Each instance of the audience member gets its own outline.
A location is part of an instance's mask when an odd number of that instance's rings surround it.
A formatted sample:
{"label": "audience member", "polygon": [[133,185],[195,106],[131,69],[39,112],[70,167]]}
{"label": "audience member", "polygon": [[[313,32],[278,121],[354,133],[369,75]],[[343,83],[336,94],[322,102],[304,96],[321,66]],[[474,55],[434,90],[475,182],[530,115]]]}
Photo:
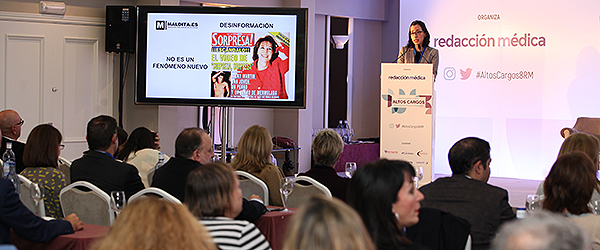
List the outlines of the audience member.
{"label": "audience member", "polygon": [[115,221],[108,235],[94,244],[91,250],[145,250],[156,249],[167,250],[171,249],[176,250],[215,250],[217,249],[207,231],[188,210],[184,205],[177,204],[155,197],[148,197],[137,199],[127,206]]}
{"label": "audience member", "polygon": [[25,144],[16,140],[21,136],[21,130],[24,123],[19,114],[15,110],[7,109],[0,112],[0,130],[3,136],[2,138],[2,142],[0,146],[0,154],[3,154],[6,150],[6,146],[7,142],[12,142],[12,150],[15,154],[16,160],[16,173],[20,173],[26,167],[23,162],[23,155]]}
{"label": "audience member", "polygon": [[545,197],[542,203],[542,208],[553,212],[564,213],[572,221],[583,229],[587,234],[591,240],[593,249],[600,250],[600,216],[592,214],[588,205],[597,181],[596,176],[596,166],[584,152],[575,151],[573,152],[564,154],[558,157],[546,179],[544,185],[544,189]]}
{"label": "audience member", "polygon": [[83,229],[83,222],[74,214],[67,215],[65,220],[58,219],[47,221],[35,215],[26,207],[20,202],[19,195],[15,192],[14,185],[9,180],[0,178],[0,244],[9,244],[11,229],[18,235],[26,240],[38,242],[47,242],[60,235],[73,233],[75,231]]}
{"label": "audience member", "polygon": [[118,155],[123,146],[126,142],[128,138],[128,133],[121,127],[117,127],[117,133],[118,143],[119,141],[118,147],[114,155]]}
{"label": "audience member", "polygon": [[448,154],[449,163],[453,173],[451,177],[440,178],[420,188],[425,197],[422,203],[423,207],[428,207],[442,210],[467,220],[471,225],[471,232],[473,249],[488,249],[492,239],[503,222],[517,218],[508,202],[508,193],[505,189],[487,184],[490,174],[490,147],[487,141],[474,137],[469,137],[460,140],[453,145]]}
{"label": "audience member", "polygon": [[271,249],[270,245],[258,229],[250,222],[239,220],[234,220],[242,210],[242,192],[239,186],[239,182],[232,168],[220,162],[215,162],[196,169],[190,173],[187,179],[185,191],[186,199],[186,203],[189,209],[200,221],[207,229],[218,247],[223,250],[230,249]]}
{"label": "audience member", "polygon": [[415,172],[410,163],[403,161],[392,161],[384,159],[375,162],[366,164],[355,172],[349,186],[348,203],[357,211],[376,245],[378,250],[397,249],[422,249],[422,246],[413,243],[404,236],[404,228],[418,223],[420,203],[423,199],[423,194],[415,188],[414,182]]}
{"label": "audience member", "polygon": [[331,199],[317,196],[313,196],[309,201],[300,208],[292,218],[287,230],[286,238],[284,242],[283,250],[302,250],[306,249],[317,250],[375,250],[375,246],[370,237],[359,215],[350,207],[336,198]]}
{"label": "audience member", "polygon": [[271,137],[267,129],[258,125],[253,125],[244,132],[238,143],[238,152],[232,161],[232,165],[234,169],[247,172],[261,179],[267,186],[269,190],[269,200],[271,205],[278,206],[283,206],[281,196],[279,191],[280,185],[280,179],[284,177],[282,171],[276,166],[271,163],[271,154],[273,147]]}
{"label": "audience member", "polygon": [[589,241],[585,236],[581,229],[563,217],[546,211],[537,212],[529,214],[526,219],[512,221],[503,225],[494,239],[491,248],[493,250],[585,250],[589,249]]}
{"label": "audience member", "polygon": [[346,195],[350,179],[338,176],[334,168],[334,166],[340,157],[344,147],[344,143],[338,133],[331,129],[325,129],[320,131],[319,131],[313,140],[312,149],[313,158],[315,163],[309,171],[299,175],[305,175],[314,179],[328,188],[334,197],[341,199],[342,201],[346,201]]}
{"label": "audience member", "polygon": [[60,191],[67,186],[66,180],[64,174],[58,170],[58,159],[63,145],[61,145],[62,137],[61,133],[54,127],[48,124],[42,124],[35,127],[29,134],[25,148],[23,158],[24,162],[27,167],[20,174],[33,182],[37,183],[43,187],[45,191],[44,202],[46,216],[50,216],[56,218],[62,218],[63,216],[60,204]]}
{"label": "audience member", "polygon": [[[148,172],[157,165],[160,145],[158,134],[144,127],[139,127],[133,130],[127,141],[117,155],[116,158],[124,161],[135,166],[141,175],[142,181],[146,187],[150,186],[147,178]],[[169,161],[169,157],[165,155],[165,162]]]}
{"label": "audience member", "polygon": [[[159,188],[167,192],[183,202],[185,202],[185,184],[189,174],[193,170],[211,162],[211,159],[213,155],[212,142],[211,138],[203,131],[199,128],[187,128],[180,133],[176,139],[175,146],[175,157],[171,157],[168,162],[156,171],[151,186]],[[257,219],[266,212],[266,208],[260,199],[252,199],[250,202],[243,198],[243,210],[237,219],[252,221]]]}
{"label": "audience member", "polygon": [[116,120],[112,117],[104,115],[100,115],[91,119],[87,125],[87,131],[86,138],[88,145],[89,151],[86,151],[82,157],[73,161],[71,167],[71,182],[82,181],[86,181],[96,186],[108,194],[112,191],[124,191],[127,198],[145,188],[142,182],[137,169],[132,165],[115,160],[113,156],[118,146],[117,131],[117,125]]}
{"label": "audience member", "polygon": [[[599,159],[599,154],[600,144],[598,139],[594,136],[589,134],[583,133],[574,133],[567,137],[563,142],[560,149],[558,156],[559,156],[576,151],[580,151],[584,153],[591,159],[594,164],[595,168],[598,169]],[[597,180],[593,185],[594,186],[593,191],[590,201],[596,200],[600,200],[600,184]],[[540,196],[544,195],[544,181],[542,181],[538,187],[536,194]]]}

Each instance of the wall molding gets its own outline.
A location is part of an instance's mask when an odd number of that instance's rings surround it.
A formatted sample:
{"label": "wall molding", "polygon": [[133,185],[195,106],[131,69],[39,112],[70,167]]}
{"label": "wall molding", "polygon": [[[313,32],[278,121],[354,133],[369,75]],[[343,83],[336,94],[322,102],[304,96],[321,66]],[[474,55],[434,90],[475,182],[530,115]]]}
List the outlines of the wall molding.
{"label": "wall molding", "polygon": [[0,21],[25,22],[41,23],[56,24],[73,25],[94,26],[98,26],[105,27],[105,19],[101,18],[82,17],[72,16],[66,16],[43,14],[24,13],[18,12],[10,12],[0,11]]}

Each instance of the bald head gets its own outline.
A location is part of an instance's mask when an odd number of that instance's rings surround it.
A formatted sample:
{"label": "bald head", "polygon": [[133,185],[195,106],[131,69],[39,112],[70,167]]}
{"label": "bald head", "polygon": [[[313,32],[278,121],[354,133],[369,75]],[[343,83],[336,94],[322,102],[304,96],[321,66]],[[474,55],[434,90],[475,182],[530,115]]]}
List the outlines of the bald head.
{"label": "bald head", "polygon": [[19,114],[15,110],[7,109],[0,112],[0,128],[2,135],[15,140],[19,138],[21,134],[22,120]]}

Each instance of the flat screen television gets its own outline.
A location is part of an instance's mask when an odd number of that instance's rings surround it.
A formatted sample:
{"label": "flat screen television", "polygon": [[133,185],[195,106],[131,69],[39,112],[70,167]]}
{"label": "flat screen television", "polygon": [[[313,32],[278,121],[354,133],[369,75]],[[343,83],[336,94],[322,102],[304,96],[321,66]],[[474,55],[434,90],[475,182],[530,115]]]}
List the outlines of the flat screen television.
{"label": "flat screen television", "polygon": [[153,6],[138,6],[138,25],[136,99],[136,104],[165,104],[287,108],[305,108],[307,8],[225,8],[203,7]]}

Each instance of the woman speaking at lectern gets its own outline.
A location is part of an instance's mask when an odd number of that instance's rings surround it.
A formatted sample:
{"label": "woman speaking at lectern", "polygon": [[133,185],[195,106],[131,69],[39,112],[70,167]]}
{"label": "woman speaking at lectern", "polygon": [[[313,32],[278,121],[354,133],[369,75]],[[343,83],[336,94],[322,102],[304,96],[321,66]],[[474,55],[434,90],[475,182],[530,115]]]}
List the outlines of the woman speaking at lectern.
{"label": "woman speaking at lectern", "polygon": [[419,20],[414,20],[411,24],[409,31],[409,39],[407,45],[401,48],[397,61],[399,63],[424,63],[433,64],[433,76],[435,81],[437,74],[439,59],[438,50],[429,46],[430,39],[430,35],[425,25],[425,23]]}

